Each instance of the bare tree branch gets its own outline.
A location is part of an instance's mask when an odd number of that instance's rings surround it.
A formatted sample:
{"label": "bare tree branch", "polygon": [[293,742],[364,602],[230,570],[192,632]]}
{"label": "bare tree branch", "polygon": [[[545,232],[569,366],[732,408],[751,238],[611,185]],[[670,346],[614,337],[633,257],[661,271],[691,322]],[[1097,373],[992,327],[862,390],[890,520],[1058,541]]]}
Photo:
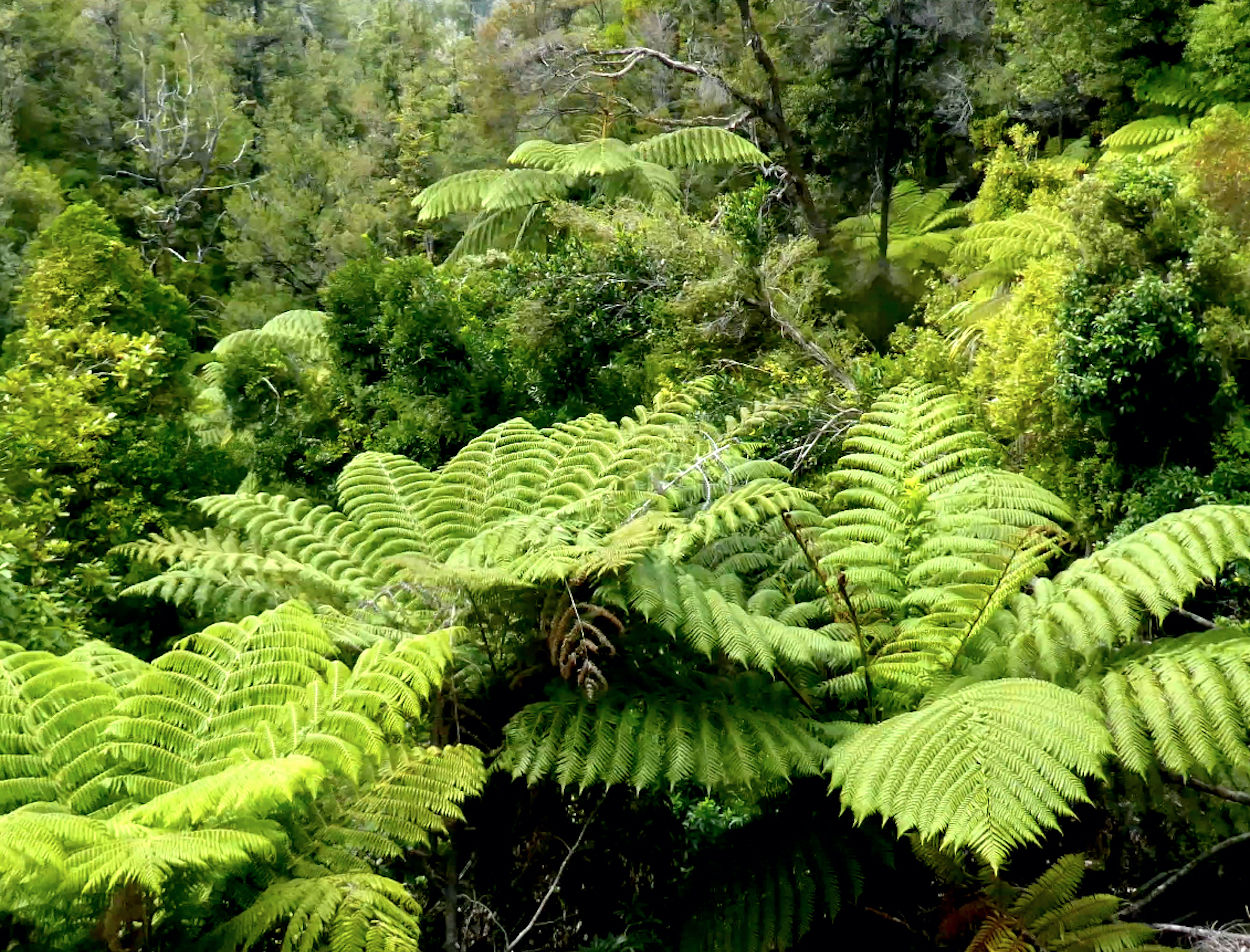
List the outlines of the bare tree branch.
{"label": "bare tree branch", "polygon": [[1250,793],[1225,786],[1207,783],[1193,778],[1174,778],[1174,782],[1181,783],[1208,794],[1233,802],[1250,805]]}
{"label": "bare tree branch", "polygon": [[1174,933],[1202,941],[1214,949],[1218,949],[1222,952],[1250,952],[1250,936],[1244,933],[1225,930],[1187,926],[1169,923],[1151,923],[1150,927],[1157,931]]}
{"label": "bare tree branch", "polygon": [[584,73],[583,78],[620,79],[646,61],[656,62],[668,69],[707,80],[715,85],[771,130],[781,148],[782,156],[781,164],[788,184],[803,215],[809,235],[823,248],[829,242],[829,228],[824,216],[816,205],[807,182],[797,141],[784,112],[782,83],[779,72],[755,23],[749,0],[738,0],[738,8],[747,43],[765,76],[768,92],[767,98],[761,98],[728,81],[722,74],[697,61],[681,60],[660,50],[644,46],[627,47],[600,51],[584,49],[572,51],[575,57],[592,61],[595,66]]}

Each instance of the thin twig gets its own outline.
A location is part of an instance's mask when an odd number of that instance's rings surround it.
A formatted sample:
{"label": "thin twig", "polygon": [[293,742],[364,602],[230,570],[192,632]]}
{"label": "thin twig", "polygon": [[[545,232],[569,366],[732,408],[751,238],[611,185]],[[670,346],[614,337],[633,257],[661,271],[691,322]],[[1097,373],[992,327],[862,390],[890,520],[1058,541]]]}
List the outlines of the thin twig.
{"label": "thin twig", "polygon": [[530,920],[527,924],[505,948],[505,952],[512,952],[535,926],[547,904],[558,887],[562,876],[569,862],[579,847],[590,825],[603,802],[602,799],[588,817],[577,837],[557,871],[550,885]]}
{"label": "thin twig", "polygon": [[1210,620],[1180,607],[1175,607],[1174,613],[1186,618],[1204,628],[1210,630],[1216,627],[1215,623]]}
{"label": "thin twig", "polygon": [[1216,854],[1241,843],[1250,841],[1250,833],[1242,833],[1224,840],[1180,868],[1142,898],[1124,908],[1119,915],[1120,919],[1133,916],[1167,889],[1196,868],[1203,862]]}

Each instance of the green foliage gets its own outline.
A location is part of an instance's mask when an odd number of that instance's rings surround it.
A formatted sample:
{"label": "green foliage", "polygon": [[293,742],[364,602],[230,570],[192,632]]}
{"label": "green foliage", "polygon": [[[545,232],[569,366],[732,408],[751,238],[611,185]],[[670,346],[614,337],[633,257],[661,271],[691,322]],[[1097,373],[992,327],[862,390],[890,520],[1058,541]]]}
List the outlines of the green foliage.
{"label": "green foliage", "polygon": [[[99,920],[109,942],[135,927],[213,941],[221,948],[249,949],[276,935],[289,947],[369,949],[384,938],[395,948],[416,949],[418,904],[403,886],[377,869],[460,816],[458,803],[481,787],[479,754],[471,748],[410,746],[429,694],[441,681],[449,656],[449,631],[365,650],[350,669],[336,659],[332,639],[307,608],[294,603],[239,624],[221,623],[185,640],[149,665],[94,642],[61,657],[6,647],[0,717],[5,741],[0,849],[6,856],[6,912],[31,924],[45,942],[70,942]],[[137,907],[132,922],[115,923],[108,911],[128,902]],[[243,911],[225,921],[212,910],[227,900]]]}
{"label": "green foliage", "polygon": [[[263,493],[207,498],[199,504],[231,532],[180,533],[127,547],[132,556],[172,564],[172,570],[138,587],[137,591],[201,605],[224,599],[231,611],[264,606],[274,599],[301,595],[343,614],[385,595],[400,617],[409,609],[425,616],[457,602],[457,590],[485,602],[549,591],[558,601],[576,585],[595,584],[619,575],[619,597],[672,633],[679,632],[700,650],[722,649],[735,658],[770,668],[780,651],[801,657],[820,650],[820,640],[807,637],[787,648],[787,638],[808,634],[750,615],[727,582],[723,593],[708,572],[680,564],[722,536],[748,530],[804,503],[804,495],[783,483],[784,468],[741,456],[729,437],[681,418],[691,404],[672,396],[616,426],[595,416],[541,431],[518,419],[479,435],[436,473],[398,456],[368,452],[354,459],[337,481],[341,511]],[[660,593],[670,588],[682,593],[675,603]]]}
{"label": "green foliage", "polygon": [[465,337],[464,316],[452,289],[423,257],[411,257],[388,262],[374,257],[347,265],[332,276],[323,293],[327,309],[326,334],[334,356],[335,387],[352,423],[368,431],[367,448],[406,454],[430,466],[439,463],[484,427],[493,386],[490,364],[477,359]]}
{"label": "green foliage", "polygon": [[321,436],[332,415],[327,392],[332,372],[332,356],[323,313],[298,309],[275,316],[259,328],[237,331],[219,340],[201,371],[202,387],[195,400],[193,428],[205,443],[225,447],[230,455],[257,477],[271,477],[275,470],[287,476],[275,459],[282,447],[309,443]]}
{"label": "green foliage", "polygon": [[1138,154],[1150,160],[1170,156],[1186,144],[1189,134],[1189,121],[1186,117],[1163,115],[1131,122],[1118,129],[1104,140],[1104,146],[1114,154]]}
{"label": "green foliage", "polygon": [[[831,476],[833,513],[808,535],[824,576],[846,586],[847,596],[839,606],[813,570],[777,587],[794,591],[795,604],[784,607],[778,617],[785,622],[828,620],[826,630],[844,642],[859,645],[857,665],[825,683],[823,691],[891,713],[910,707],[943,672],[950,672],[1014,586],[1030,578],[1053,551],[1052,536],[1067,513],[1061,501],[1026,478],[995,468],[991,443],[971,426],[963,401],[934,387],[908,383],[886,394],[847,434],[839,467]],[[793,553],[788,566],[803,566],[802,555]],[[853,606],[854,618],[846,617],[846,602]]]}
{"label": "green foliage", "polygon": [[1015,595],[995,623],[1001,647],[990,653],[1013,675],[1039,676],[1069,684],[1088,666],[1098,663],[1104,654],[1136,644],[1148,616],[1160,621],[1205,582],[1213,581],[1228,564],[1247,556],[1246,531],[1250,527],[1244,507],[1208,506],[1168,515],[1079,560],[1052,579],[1036,582],[1031,593]]}
{"label": "green foliage", "polygon": [[1195,139],[1186,159],[1195,174],[1199,194],[1207,205],[1226,218],[1237,234],[1243,238],[1250,233],[1250,191],[1247,187],[1247,151],[1250,147],[1250,120],[1241,113],[1227,106],[1213,109],[1209,115],[1194,124]]}
{"label": "green foliage", "polygon": [[732,693],[706,691],[680,684],[662,687],[641,696],[623,696],[617,689],[595,703],[569,696],[529,706],[508,724],[505,751],[497,766],[532,781],[549,776],[564,785],[630,783],[637,789],[691,780],[708,788],[742,785],[759,789],[782,780],[819,774],[825,749],[804,720],[796,700],[779,684],[748,683],[739,678]]}
{"label": "green foliage", "polygon": [[[1161,427],[1165,440],[1181,428],[1202,422],[1191,415],[1206,410],[1218,390],[1218,370],[1211,356],[1203,351],[1203,328],[1196,312],[1193,288],[1182,276],[1162,277],[1147,273],[1118,288],[1104,290],[1077,276],[1068,287],[1060,318],[1065,333],[1058,363],[1060,393],[1069,401],[1078,415],[1097,421],[1105,433],[1114,439],[1149,439],[1148,430]],[[1183,404],[1174,399],[1175,392],[1185,392],[1189,397]]]}
{"label": "green foliage", "polygon": [[73,597],[98,601],[108,592],[110,565],[101,562],[109,548],[180,520],[190,487],[221,485],[231,476],[217,453],[201,450],[190,437],[183,414],[190,401],[189,382],[182,369],[194,329],[187,302],[174,289],[157,281],[99,208],[86,203],[68,208],[29,247],[29,270],[16,303],[24,326],[6,339],[6,369],[0,379],[0,540],[17,547],[19,580],[39,590],[76,590]]}
{"label": "green foliage", "polygon": [[1184,777],[1199,772],[1211,775],[1230,770],[1244,772],[1250,764],[1246,738],[1247,682],[1247,656],[1250,646],[1242,630],[1194,635],[1179,641],[1166,640],[1121,653],[1106,670],[1088,677],[1081,690],[1105,710],[1119,760],[1126,768],[1143,775],[1155,765]]}
{"label": "green foliage", "polygon": [[60,187],[54,176],[45,167],[27,165],[0,151],[0,340],[18,324],[17,317],[9,312],[20,275],[23,253],[27,244],[64,209]]}
{"label": "green foliage", "polygon": [[1069,142],[1058,154],[1052,154],[1049,145],[1061,145],[1060,140],[1050,140],[1045,154],[1039,154],[1039,136],[1020,123],[1006,129],[1006,141],[998,141],[994,151],[984,163],[984,177],[969,211],[975,226],[987,223],[1051,202],[1089,167],[1086,158],[1089,151],[1088,137]]}

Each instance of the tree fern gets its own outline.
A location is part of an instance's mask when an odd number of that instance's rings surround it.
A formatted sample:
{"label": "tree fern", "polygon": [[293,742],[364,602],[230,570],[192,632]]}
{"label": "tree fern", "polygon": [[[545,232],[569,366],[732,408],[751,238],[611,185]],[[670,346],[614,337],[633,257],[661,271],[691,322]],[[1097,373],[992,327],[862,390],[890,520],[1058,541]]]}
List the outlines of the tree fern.
{"label": "tree fern", "polygon": [[962,234],[952,253],[951,262],[972,273],[967,280],[974,285],[1000,283],[1015,277],[1029,262],[1075,246],[1075,232],[1071,221],[1059,211],[1044,207],[1035,207],[999,220],[982,222],[969,226]]}
{"label": "tree fern", "polygon": [[592,184],[605,199],[630,195],[659,208],[677,202],[680,187],[671,169],[700,165],[762,164],[766,157],[749,141],[717,127],[692,127],[658,135],[633,146],[605,135],[572,144],[559,144],[540,139],[524,142],[509,156],[508,163],[519,168],[500,170],[477,170],[452,175],[429,186],[412,200],[422,222],[471,211],[477,214],[448,260],[494,248],[526,247],[545,227],[541,211],[546,204],[564,197],[577,184]]}
{"label": "tree fern", "polygon": [[1191,120],[1208,112],[1216,105],[1232,103],[1242,108],[1246,104],[1235,101],[1243,98],[1244,90],[1232,88],[1220,80],[1212,81],[1183,66],[1165,66],[1151,71],[1137,84],[1135,95],[1139,102],[1158,108],[1180,110],[1176,113],[1151,116],[1130,122],[1106,137],[1102,144],[1111,157],[1134,154],[1153,160],[1165,160],[1192,142]]}
{"label": "tree fern", "polygon": [[263,887],[236,919],[223,925],[219,941],[245,948],[278,931],[290,947],[314,948],[326,938],[337,948],[362,950],[380,934],[413,938],[417,904],[401,885],[379,874],[376,865],[420,844],[459,815],[459,803],[481,786],[480,754],[466,747],[397,747],[420,739],[411,732],[450,658],[447,633],[373,645],[349,669],[336,659],[333,643],[310,610],[296,603],[259,617],[211,626],[147,665],[122,663],[115,651],[88,645],[73,659],[4,647],[0,700],[0,787],[6,794],[0,817],[0,853],[8,862],[4,907],[62,943],[124,889],[137,890],[138,902],[177,903],[188,882],[199,884],[171,914],[209,929],[202,916],[214,897],[260,878]]}
{"label": "tree fern", "polygon": [[254,360],[275,359],[285,366],[300,387],[309,390],[325,384],[330,374],[330,346],[325,325],[326,316],[321,312],[309,310],[291,310],[275,316],[259,328],[237,331],[221,339],[212,349],[211,358],[200,371],[200,388],[192,414],[192,426],[204,441],[222,446],[237,439],[248,439],[246,429],[232,419],[230,405],[223,387],[231,364],[245,358]]}
{"label": "tree fern", "polygon": [[[975,642],[998,608],[1053,555],[1066,510],[1061,501],[1031,481],[996,468],[991,442],[972,428],[962,401],[934,387],[908,383],[888,393],[848,432],[841,461],[831,477],[833,514],[802,532],[806,554],[793,545],[782,572],[752,602],[757,611],[770,607],[788,625],[824,621],[823,631],[847,645],[858,645],[859,665],[825,683],[826,692],[853,702],[864,699],[875,681],[884,693],[879,700],[905,710],[938,678],[952,671],[968,645]],[[845,599],[833,589],[843,586]]]}
{"label": "tree fern", "polygon": [[784,481],[785,468],[746,456],[733,435],[695,424],[678,412],[690,406],[676,399],[615,425],[595,416],[541,431],[520,420],[499,425],[471,442],[436,473],[395,455],[364,453],[346,467],[338,483],[341,510],[261,493],[208,498],[199,503],[227,532],[176,533],[125,549],[136,556],[171,564],[171,570],[132,589],[202,606],[257,607],[281,598],[306,598],[346,617],[420,631],[442,614],[485,619],[501,605],[530,614],[536,625],[544,600],[582,588],[604,587],[604,598],[635,611],[704,651],[723,650],[743,664],[770,667],[778,657],[805,659],[826,650],[826,639],[752,612],[729,578],[684,564],[721,536],[776,522],[782,511],[811,509],[811,501]]}
{"label": "tree fern", "polygon": [[965,229],[951,254],[950,262],[962,275],[961,286],[971,290],[970,296],[956,303],[946,312],[945,319],[952,327],[949,337],[953,354],[967,354],[980,338],[985,321],[997,314],[1009,301],[1016,280],[1031,262],[1074,250],[1077,242],[1074,225],[1068,217],[1056,209],[1038,206],[1002,219],[976,223]]}
{"label": "tree fern", "polygon": [[[950,197],[954,190],[954,186],[944,186],[926,191],[913,181],[903,179],[892,188],[890,199],[890,215],[887,258],[914,270],[924,265],[940,266],[947,258],[962,232],[966,216],[963,206],[951,206]],[[879,212],[846,219],[838,223],[837,229],[848,237],[855,249],[876,251],[878,245],[881,217]]]}

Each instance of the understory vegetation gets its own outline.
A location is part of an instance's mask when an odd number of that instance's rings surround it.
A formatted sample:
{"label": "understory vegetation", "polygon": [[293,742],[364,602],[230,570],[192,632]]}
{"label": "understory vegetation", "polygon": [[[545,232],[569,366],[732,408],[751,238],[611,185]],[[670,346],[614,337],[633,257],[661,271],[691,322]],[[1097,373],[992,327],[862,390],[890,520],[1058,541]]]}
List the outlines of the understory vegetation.
{"label": "understory vegetation", "polygon": [[1250,495],[1250,0],[734,0],[9,0],[0,9],[0,950],[43,952],[778,952],[837,947],[1044,952],[1250,947]]}

